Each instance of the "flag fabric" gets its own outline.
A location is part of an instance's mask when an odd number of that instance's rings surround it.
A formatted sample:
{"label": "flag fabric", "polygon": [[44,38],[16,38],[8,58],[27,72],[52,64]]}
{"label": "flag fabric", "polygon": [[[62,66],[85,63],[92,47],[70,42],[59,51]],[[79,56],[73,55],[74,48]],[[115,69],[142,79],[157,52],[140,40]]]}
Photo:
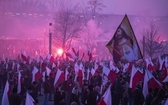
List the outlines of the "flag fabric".
{"label": "flag fabric", "polygon": [[10,89],[8,81],[6,81],[6,83],[3,94],[2,99],[2,105],[9,105],[9,97],[8,99],[9,95]]}
{"label": "flag fabric", "polygon": [[52,68],[53,70],[56,66],[54,62],[53,61]]}
{"label": "flag fabric", "polygon": [[18,81],[17,88],[17,92],[18,94],[21,93],[21,74],[19,70],[18,75]]}
{"label": "flag fabric", "polygon": [[29,64],[29,56],[23,51],[21,51],[21,57],[24,62],[24,63]]}
{"label": "flag fabric", "polygon": [[59,86],[61,83],[62,82],[65,80],[65,73],[62,71],[58,69],[56,75],[55,74],[54,86],[55,88]]}
{"label": "flag fabric", "polygon": [[113,85],[115,81],[117,77],[117,76],[115,72],[115,71],[110,70],[108,67],[104,66],[103,67],[103,72],[107,77],[109,81],[110,79],[110,81]]}
{"label": "flag fabric", "polygon": [[46,70],[47,76],[49,76],[51,72],[51,71],[46,65]]}
{"label": "flag fabric", "polygon": [[78,57],[79,57],[79,51],[76,52],[74,48],[72,48],[72,50],[75,56]]}
{"label": "flag fabric", "polygon": [[111,40],[110,40],[106,46],[109,50],[113,57],[115,63],[120,69],[122,65],[123,64],[140,59],[142,59],[142,55],[138,44],[134,33],[131,25],[127,16],[126,14],[125,16],[120,24]]}
{"label": "flag fabric", "polygon": [[12,70],[16,69],[15,68],[15,62],[13,62],[12,65]]}
{"label": "flag fabric", "polygon": [[166,77],[162,82],[168,82],[168,74]]}
{"label": "flag fabric", "polygon": [[143,94],[146,99],[146,97],[148,93],[148,89],[150,88],[154,89],[153,90],[157,88],[160,89],[162,88],[162,84],[154,78],[154,77],[149,70],[146,70],[145,73],[144,81],[143,88]]}
{"label": "flag fabric", "polygon": [[132,62],[128,62],[130,63],[124,64],[123,68],[123,72],[131,73],[133,63]]}
{"label": "flag fabric", "polygon": [[77,80],[79,84],[79,85],[81,88],[83,83],[84,77],[84,68],[82,63],[80,63],[79,68],[77,71]]}
{"label": "flag fabric", "polygon": [[161,70],[162,70],[162,66],[164,62],[164,58],[163,60],[160,55],[158,58],[158,69]]}
{"label": "flag fabric", "polygon": [[114,71],[115,73],[119,73],[119,70],[117,66],[115,66],[114,61],[113,63],[110,59],[110,70]]}
{"label": "flag fabric", "polygon": [[156,70],[152,61],[151,58],[146,58],[145,60],[147,69],[152,72],[156,72],[154,71]]}
{"label": "flag fabric", "polygon": [[130,79],[130,85],[129,86],[132,90],[133,92],[136,88],[136,86],[139,82],[144,80],[144,76],[143,72],[140,71],[139,68],[135,68],[135,66],[133,65]]}
{"label": "flag fabric", "polygon": [[166,64],[165,60],[162,65],[162,70],[161,68],[162,72],[161,70],[162,74],[161,78],[162,77],[161,79],[163,79],[160,81],[164,81],[162,80],[165,79],[167,77],[168,73],[166,65]]}
{"label": "flag fabric", "polygon": [[25,105],[36,105],[36,102],[35,101],[29,93],[27,91],[26,96],[26,98]]}
{"label": "flag fabric", "polygon": [[32,82],[36,81],[40,81],[38,80],[41,79],[43,76],[38,69],[34,66],[34,68],[32,72]]}
{"label": "flag fabric", "polygon": [[101,100],[100,101],[99,105],[112,105],[112,99],[111,90],[111,86],[110,84],[103,96]]}

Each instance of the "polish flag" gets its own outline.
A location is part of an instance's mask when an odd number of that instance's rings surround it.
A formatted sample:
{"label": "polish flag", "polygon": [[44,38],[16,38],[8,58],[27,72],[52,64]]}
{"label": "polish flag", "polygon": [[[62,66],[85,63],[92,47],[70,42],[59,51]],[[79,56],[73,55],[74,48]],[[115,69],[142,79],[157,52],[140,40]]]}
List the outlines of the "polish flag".
{"label": "polish flag", "polygon": [[119,70],[117,66],[115,66],[114,61],[113,63],[110,59],[110,70],[115,71],[117,74],[119,71]]}
{"label": "polish flag", "polygon": [[10,89],[8,81],[6,81],[6,83],[3,94],[2,99],[2,105],[9,105],[9,101],[8,97],[10,92]]}
{"label": "polish flag", "polygon": [[108,67],[104,66],[103,67],[103,73],[107,76],[108,80],[110,80],[113,85],[115,81],[117,76],[115,72],[115,71],[110,70]]}
{"label": "polish flag", "polygon": [[96,72],[95,69],[92,68],[91,71],[91,75],[94,76]]}
{"label": "polish flag", "polygon": [[168,73],[166,65],[166,64],[165,60],[162,65],[162,69],[161,70],[162,74],[162,78],[161,80],[162,82],[164,78],[165,79],[167,77]]}
{"label": "polish flag", "polygon": [[100,64],[100,62],[97,57],[94,64],[94,68],[95,70],[98,69],[98,68]]}
{"label": "polish flag", "polygon": [[21,53],[21,57],[24,62],[24,63],[29,64],[30,57],[23,51]]}
{"label": "polish flag", "polygon": [[112,105],[112,100],[111,89],[111,85],[110,85],[104,94],[101,100],[100,101],[99,105]]}
{"label": "polish flag", "polygon": [[56,67],[55,63],[53,61],[52,68],[52,69]]}
{"label": "polish flag", "polygon": [[51,71],[46,65],[46,70],[47,76],[49,76],[51,72]]}
{"label": "polish flag", "polygon": [[162,88],[162,84],[154,78],[154,77],[149,70],[146,70],[144,79],[143,90],[143,94],[145,98],[146,98],[146,97],[148,93],[148,89],[151,88],[154,90],[156,88],[161,89]]}
{"label": "polish flag", "polygon": [[32,82],[36,81],[40,81],[38,80],[41,79],[43,75],[42,75],[38,69],[34,66],[34,68],[32,72]]}
{"label": "polish flag", "polygon": [[145,60],[147,69],[152,72],[154,72],[156,70],[152,61],[151,58],[146,58]]}
{"label": "polish flag", "polygon": [[59,86],[61,83],[62,82],[65,80],[65,73],[62,71],[58,69],[56,74],[54,82],[54,86],[55,88]]}
{"label": "polish flag", "polygon": [[29,93],[27,91],[26,96],[26,98],[25,105],[36,105],[36,102],[35,101]]}
{"label": "polish flag", "polygon": [[19,70],[18,75],[18,81],[17,88],[17,92],[18,94],[21,93],[21,74]]}
{"label": "polish flag", "polygon": [[139,82],[144,80],[144,76],[143,72],[138,69],[140,68],[135,68],[135,65],[134,67],[133,65],[130,79],[130,83],[129,87],[133,89],[132,90],[133,92],[136,88],[136,86]]}
{"label": "polish flag", "polygon": [[163,62],[164,64],[164,59],[160,58],[162,57],[160,55],[158,58],[158,66],[159,70],[162,70]]}
{"label": "polish flag", "polygon": [[84,64],[80,63],[79,68],[77,73],[78,77],[77,76],[79,85],[81,88],[83,83],[84,77],[84,71],[83,73],[84,69],[83,65]]}
{"label": "polish flag", "polygon": [[123,66],[123,72],[126,72],[131,73],[133,63],[131,62],[128,63]]}

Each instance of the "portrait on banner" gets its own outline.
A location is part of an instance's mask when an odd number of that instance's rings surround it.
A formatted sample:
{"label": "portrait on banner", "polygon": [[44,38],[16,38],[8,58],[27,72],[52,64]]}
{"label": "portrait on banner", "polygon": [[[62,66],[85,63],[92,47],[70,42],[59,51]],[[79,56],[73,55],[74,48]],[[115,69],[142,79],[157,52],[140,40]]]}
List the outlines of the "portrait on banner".
{"label": "portrait on banner", "polygon": [[131,26],[127,17],[126,15],[117,29],[114,35],[108,44],[106,45],[113,57],[114,62],[118,65],[116,66],[122,66],[120,65],[125,64],[129,62],[137,60],[142,58],[142,54],[141,53],[135,36]]}

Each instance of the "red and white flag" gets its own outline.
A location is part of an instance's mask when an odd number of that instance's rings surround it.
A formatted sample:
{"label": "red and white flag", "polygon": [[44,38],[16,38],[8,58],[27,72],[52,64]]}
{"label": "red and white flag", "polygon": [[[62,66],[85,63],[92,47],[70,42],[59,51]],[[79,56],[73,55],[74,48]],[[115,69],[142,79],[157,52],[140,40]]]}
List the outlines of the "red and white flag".
{"label": "red and white flag", "polygon": [[101,100],[100,101],[99,105],[112,105],[112,100],[111,89],[111,85],[110,85],[104,94]]}
{"label": "red and white flag", "polygon": [[46,70],[47,76],[49,76],[51,72],[51,71],[46,65]]}
{"label": "red and white flag", "polygon": [[84,77],[84,68],[82,63],[80,63],[79,68],[77,74],[77,76],[78,80],[77,80],[79,84],[79,85],[81,88],[83,83]]}
{"label": "red and white flag", "polygon": [[41,79],[43,76],[38,69],[34,66],[34,68],[32,72],[32,82],[36,81],[40,81],[38,80]]}
{"label": "red and white flag", "polygon": [[2,105],[9,105],[9,100],[8,96],[9,98],[10,89],[8,81],[6,81],[6,83],[3,94],[2,99]]}
{"label": "red and white flag", "polygon": [[162,84],[154,78],[154,77],[149,70],[146,70],[145,73],[144,81],[143,88],[143,94],[146,99],[146,97],[148,93],[148,89],[150,88],[154,89],[153,90],[157,88],[160,89],[162,88]]}
{"label": "red and white flag", "polygon": [[18,80],[17,89],[17,93],[21,93],[21,74],[19,70],[18,75]]}
{"label": "red and white flag", "polygon": [[158,58],[158,66],[159,70],[162,70],[162,66],[164,62],[164,58],[163,60],[160,55]]}
{"label": "red and white flag", "polygon": [[136,86],[139,82],[144,80],[144,76],[143,72],[139,70],[141,68],[135,68],[135,66],[133,65],[131,74],[129,87],[133,89],[132,90],[133,92],[136,88]]}
{"label": "red and white flag", "polygon": [[145,60],[147,69],[152,72],[154,72],[156,70],[152,61],[151,58],[146,58]]}
{"label": "red and white flag", "polygon": [[25,63],[29,64],[29,56],[23,51],[21,51],[21,57],[24,62]]}
{"label": "red and white flag", "polygon": [[36,102],[35,101],[29,93],[27,91],[26,96],[26,98],[25,105],[36,105]]}
{"label": "red and white flag", "polygon": [[116,75],[115,71],[110,70],[108,67],[104,66],[103,67],[103,73],[107,76],[108,80],[110,80],[113,85],[115,81],[116,80],[117,74]]}
{"label": "red and white flag", "polygon": [[62,83],[65,79],[65,73],[62,71],[58,69],[56,74],[54,82],[54,86],[55,88],[61,84],[61,81]]}
{"label": "red and white flag", "polygon": [[52,68],[52,69],[56,67],[55,63],[53,61]]}
{"label": "red and white flag", "polygon": [[117,74],[119,71],[119,70],[117,66],[115,66],[114,61],[113,63],[110,59],[110,70],[115,71]]}

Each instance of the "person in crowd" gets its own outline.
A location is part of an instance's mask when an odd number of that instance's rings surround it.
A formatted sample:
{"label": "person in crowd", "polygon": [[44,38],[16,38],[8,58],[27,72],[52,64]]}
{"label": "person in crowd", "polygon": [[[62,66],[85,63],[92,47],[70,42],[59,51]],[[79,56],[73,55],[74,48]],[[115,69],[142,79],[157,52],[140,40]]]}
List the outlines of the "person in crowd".
{"label": "person in crowd", "polygon": [[21,98],[19,94],[17,94],[17,88],[13,88],[12,92],[13,93],[9,95],[9,105],[21,105]]}
{"label": "person in crowd", "polygon": [[88,87],[88,91],[87,100],[86,99],[87,103],[86,101],[87,105],[96,105],[97,104],[96,97],[97,99],[96,94],[97,93],[95,93],[93,85],[89,85]]}
{"label": "person in crowd", "polygon": [[151,105],[162,105],[162,101],[164,97],[164,91],[162,90],[160,90],[157,95],[156,98],[155,96],[151,102]]}
{"label": "person in crowd", "polygon": [[54,105],[60,105],[60,102],[64,99],[62,94],[61,93],[60,88],[58,87],[56,87],[54,95]]}
{"label": "person in crowd", "polygon": [[119,103],[120,103],[123,96],[124,88],[123,90],[122,81],[122,75],[120,75],[122,74],[118,75],[113,87],[113,96],[112,94],[113,99],[112,97],[113,101],[112,100],[113,104],[114,105],[119,105]]}
{"label": "person in crowd", "polygon": [[36,99],[34,100],[38,100],[38,90],[39,92],[38,84],[35,80],[32,84],[32,91],[34,96],[32,96]]}
{"label": "person in crowd", "polygon": [[66,100],[65,98],[67,105],[71,104],[70,103],[70,98],[72,91],[72,90],[74,86],[74,84],[72,76],[70,76],[67,81],[66,84],[66,91],[65,89],[66,95]]}
{"label": "person in crowd", "polygon": [[142,92],[142,83],[140,83],[142,82],[138,83],[134,92],[133,93],[134,100],[133,101],[133,105],[143,105],[144,101],[144,96]]}
{"label": "person in crowd", "polygon": [[145,100],[145,105],[151,105],[151,103],[154,97],[153,96],[153,92],[152,88],[149,88],[148,93]]}
{"label": "person in crowd", "polygon": [[80,104],[78,94],[78,88],[76,86],[72,89],[72,93],[70,97],[70,103],[75,102],[79,105]]}
{"label": "person in crowd", "polygon": [[47,75],[45,78],[44,87],[44,91],[45,97],[43,105],[47,105],[49,100],[49,94],[51,93],[52,85],[50,84],[49,77]]}

